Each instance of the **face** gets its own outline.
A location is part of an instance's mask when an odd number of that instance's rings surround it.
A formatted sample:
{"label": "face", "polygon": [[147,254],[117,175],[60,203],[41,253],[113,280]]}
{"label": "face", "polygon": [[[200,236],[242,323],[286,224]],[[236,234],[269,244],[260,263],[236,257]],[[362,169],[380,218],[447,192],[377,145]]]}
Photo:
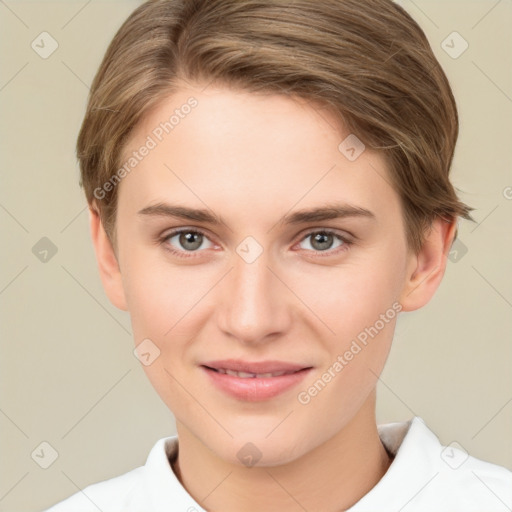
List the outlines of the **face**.
{"label": "face", "polygon": [[[123,153],[126,160],[137,150],[140,160],[118,185],[117,250],[124,299],[131,316],[135,344],[145,343],[146,360],[145,373],[178,422],[220,457],[239,464],[239,449],[250,441],[265,455],[268,466],[293,460],[336,435],[355,416],[373,390],[388,354],[410,260],[399,198],[389,184],[389,174],[382,156],[367,149],[360,154],[338,147],[349,134],[326,111],[283,95],[265,96],[211,87],[183,89],[166,99],[141,122]],[[172,129],[164,124],[177,109]]]}

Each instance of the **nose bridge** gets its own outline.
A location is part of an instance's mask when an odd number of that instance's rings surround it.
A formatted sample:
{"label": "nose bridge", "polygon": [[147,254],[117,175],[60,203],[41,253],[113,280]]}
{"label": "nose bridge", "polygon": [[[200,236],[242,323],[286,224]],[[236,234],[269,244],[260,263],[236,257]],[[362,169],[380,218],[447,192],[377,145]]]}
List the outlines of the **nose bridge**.
{"label": "nose bridge", "polygon": [[252,240],[241,243],[237,249],[237,254],[233,254],[233,268],[225,284],[226,290],[226,298],[223,302],[223,310],[221,314],[221,328],[243,342],[255,342],[262,341],[270,334],[275,334],[286,328],[286,299],[282,285],[269,268],[272,264],[269,252],[257,247]]}

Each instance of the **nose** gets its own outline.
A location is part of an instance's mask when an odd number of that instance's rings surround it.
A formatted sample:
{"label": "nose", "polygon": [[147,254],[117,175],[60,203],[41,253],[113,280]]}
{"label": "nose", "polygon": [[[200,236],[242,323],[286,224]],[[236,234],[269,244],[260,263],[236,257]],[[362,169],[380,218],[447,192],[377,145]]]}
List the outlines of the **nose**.
{"label": "nose", "polygon": [[293,295],[282,282],[267,255],[265,251],[255,260],[249,263],[235,253],[233,260],[233,268],[223,281],[220,291],[217,316],[219,328],[227,335],[247,345],[263,344],[276,339],[286,333],[290,326],[292,313],[290,305]]}

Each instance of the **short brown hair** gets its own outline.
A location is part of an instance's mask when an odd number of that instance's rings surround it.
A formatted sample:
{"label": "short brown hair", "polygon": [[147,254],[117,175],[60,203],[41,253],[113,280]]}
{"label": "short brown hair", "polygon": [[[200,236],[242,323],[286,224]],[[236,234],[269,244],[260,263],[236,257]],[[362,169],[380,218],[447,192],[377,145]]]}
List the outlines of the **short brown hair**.
{"label": "short brown hair", "polygon": [[[96,198],[95,191],[111,178],[121,165],[120,157],[135,126],[154,107],[185,83],[214,83],[252,92],[293,95],[326,107],[368,147],[382,151],[388,165],[393,185],[401,199],[409,248],[417,252],[421,247],[426,230],[437,216],[450,221],[459,216],[472,220],[469,207],[460,201],[448,177],[458,134],[458,116],[455,101],[447,78],[435,57],[423,31],[404,9],[388,0],[150,0],[138,7],[121,26],[108,48],[92,84],[86,112],[77,142],[77,151],[81,172],[81,182],[90,206]],[[104,227],[115,245],[117,189],[114,185],[97,203]]]}

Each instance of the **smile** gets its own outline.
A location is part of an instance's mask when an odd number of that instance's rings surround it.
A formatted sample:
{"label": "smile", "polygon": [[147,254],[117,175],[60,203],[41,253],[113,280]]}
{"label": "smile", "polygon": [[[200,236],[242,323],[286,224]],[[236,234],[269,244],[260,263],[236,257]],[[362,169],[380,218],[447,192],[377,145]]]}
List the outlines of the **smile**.
{"label": "smile", "polygon": [[252,373],[237,371],[226,369],[221,368],[217,369],[211,368],[213,370],[221,373],[238,377],[243,378],[268,378],[277,377],[288,374],[295,373],[295,371],[290,372],[280,371],[276,372],[258,373]]}
{"label": "smile", "polygon": [[210,382],[222,393],[239,400],[252,402],[268,400],[284,393],[299,385],[312,369],[311,365],[307,367],[301,365],[276,361],[262,362],[249,362],[233,360],[224,360],[201,365],[200,367],[207,376]]}

